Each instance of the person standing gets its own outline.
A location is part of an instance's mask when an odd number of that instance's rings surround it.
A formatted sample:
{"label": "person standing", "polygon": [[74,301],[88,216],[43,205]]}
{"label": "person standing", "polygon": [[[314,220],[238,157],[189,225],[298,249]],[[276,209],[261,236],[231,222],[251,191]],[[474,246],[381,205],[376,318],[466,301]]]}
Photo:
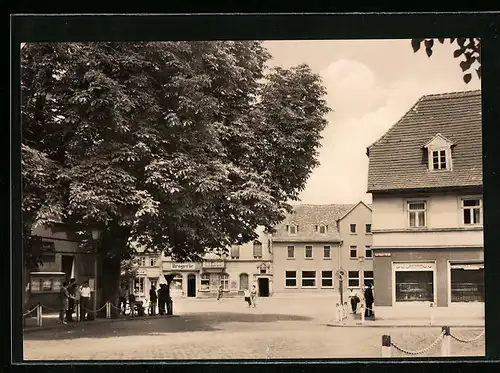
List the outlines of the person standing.
{"label": "person standing", "polygon": [[119,289],[119,307],[121,312],[124,313],[125,313],[127,298],[127,291],[123,283],[121,285]]}
{"label": "person standing", "polygon": [[217,291],[217,302],[220,303],[223,293],[223,289],[220,285]]}
{"label": "person standing", "polygon": [[252,304],[251,302],[251,298],[250,291],[248,289],[244,289],[244,298],[245,302],[249,303],[248,304],[249,309],[250,308]]}
{"label": "person standing", "polygon": [[255,309],[256,306],[257,292],[256,286],[254,284],[250,293],[251,303]]}
{"label": "person standing", "polygon": [[90,289],[88,281],[85,281],[81,287],[80,288],[80,321],[85,321],[86,317],[86,311],[88,308],[90,304],[91,289]]}
{"label": "person standing", "polygon": [[351,305],[352,313],[352,314],[356,314],[358,305],[360,301],[360,299],[355,289],[351,287],[349,295]]}
{"label": "person standing", "polygon": [[156,289],[154,285],[152,285],[149,293],[150,297],[150,301],[151,313],[152,316],[155,316],[156,314],[157,296],[157,294]]}
{"label": "person standing", "polygon": [[68,290],[69,284],[67,281],[64,281],[59,294],[60,306],[59,321],[63,324],[67,324],[67,317],[69,309],[69,300],[73,298],[74,300],[74,297],[70,294]]}
{"label": "person standing", "polygon": [[366,308],[365,313],[365,317],[370,317],[374,314],[372,309],[373,307],[374,300],[373,291],[370,283],[366,286],[365,293],[365,302]]}
{"label": "person standing", "polygon": [[66,289],[69,293],[70,297],[68,299],[68,307],[66,315],[66,321],[69,322],[74,322],[73,318],[73,314],[75,309],[75,305],[76,301],[75,292],[76,278],[71,278],[69,284]]}
{"label": "person standing", "polygon": [[166,284],[162,284],[161,283],[160,288],[158,291],[158,303],[159,313],[160,315],[164,315],[166,312],[166,304],[167,300],[166,289]]}

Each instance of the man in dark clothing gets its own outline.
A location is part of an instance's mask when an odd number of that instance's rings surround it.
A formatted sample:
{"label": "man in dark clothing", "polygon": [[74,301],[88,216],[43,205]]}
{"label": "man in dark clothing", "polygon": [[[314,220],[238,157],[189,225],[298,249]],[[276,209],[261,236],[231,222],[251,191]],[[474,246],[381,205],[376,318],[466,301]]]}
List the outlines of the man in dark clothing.
{"label": "man in dark clothing", "polygon": [[152,285],[149,293],[150,297],[150,301],[151,313],[152,316],[155,316],[157,300],[157,294],[156,289],[154,285]]}
{"label": "man in dark clothing", "polygon": [[365,317],[372,317],[373,315],[372,306],[373,308],[374,298],[372,289],[371,284],[368,284],[365,290],[365,305],[366,303]]}
{"label": "man in dark clothing", "polygon": [[69,299],[68,309],[66,315],[66,321],[68,322],[72,322],[74,321],[72,316],[74,312],[75,308],[75,306],[76,280],[75,278],[72,278],[69,283],[67,289],[70,296]]}
{"label": "man in dark clothing", "polygon": [[167,300],[166,295],[165,284],[161,284],[160,287],[160,289],[158,291],[158,301],[159,313],[160,315],[164,315],[166,311],[166,304]]}
{"label": "man in dark clothing", "polygon": [[119,306],[122,313],[125,313],[126,306],[127,300],[127,288],[126,290],[125,285],[122,284],[119,289]]}

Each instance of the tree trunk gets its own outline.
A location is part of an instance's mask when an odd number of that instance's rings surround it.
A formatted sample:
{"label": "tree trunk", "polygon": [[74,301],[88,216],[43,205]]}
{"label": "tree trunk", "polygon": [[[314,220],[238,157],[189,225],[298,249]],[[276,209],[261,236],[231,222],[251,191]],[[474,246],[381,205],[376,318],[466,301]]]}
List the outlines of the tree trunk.
{"label": "tree trunk", "polygon": [[[111,307],[111,317],[114,318],[118,317],[119,311],[115,308],[118,307],[119,289],[119,285],[121,270],[121,261],[119,257],[108,258],[110,257],[104,257],[101,263],[100,274],[101,274],[98,286],[101,294],[98,308],[103,307],[109,299],[115,307]],[[106,308],[98,313],[100,317],[106,317]]]}

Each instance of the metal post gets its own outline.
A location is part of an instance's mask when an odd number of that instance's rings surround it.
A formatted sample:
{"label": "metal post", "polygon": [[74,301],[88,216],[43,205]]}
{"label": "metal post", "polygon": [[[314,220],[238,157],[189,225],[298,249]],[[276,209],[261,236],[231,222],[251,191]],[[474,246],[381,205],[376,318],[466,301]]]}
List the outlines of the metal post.
{"label": "metal post", "polygon": [[432,301],[430,304],[430,325],[433,325],[435,321],[434,308],[434,304]]}
{"label": "metal post", "polygon": [[94,260],[94,288],[93,307],[93,311],[94,321],[97,317],[97,287],[98,281],[97,283],[98,271],[98,264],[97,249],[97,245],[94,241],[94,251],[95,255]]}
{"label": "metal post", "polygon": [[106,303],[106,318],[109,319],[111,318],[111,303],[112,302],[108,301]]}
{"label": "metal post", "polygon": [[80,308],[79,301],[75,301],[76,311],[76,317],[78,323],[80,320]]}
{"label": "metal post", "polygon": [[445,333],[444,334],[441,347],[441,356],[443,357],[447,357],[451,355],[451,344],[450,327],[448,326],[443,326],[441,331]]}
{"label": "metal post", "polygon": [[42,305],[39,303],[38,302],[37,309],[37,326],[39,327],[43,326],[43,316]]}
{"label": "metal post", "polygon": [[361,323],[364,324],[365,322],[365,306],[363,303],[361,306]]}
{"label": "metal post", "polygon": [[389,335],[383,335],[382,338],[382,357],[389,358],[391,357],[391,336]]}
{"label": "metal post", "polygon": [[339,282],[340,299],[340,303],[342,304],[344,303],[343,300],[343,279],[341,278],[340,277]]}

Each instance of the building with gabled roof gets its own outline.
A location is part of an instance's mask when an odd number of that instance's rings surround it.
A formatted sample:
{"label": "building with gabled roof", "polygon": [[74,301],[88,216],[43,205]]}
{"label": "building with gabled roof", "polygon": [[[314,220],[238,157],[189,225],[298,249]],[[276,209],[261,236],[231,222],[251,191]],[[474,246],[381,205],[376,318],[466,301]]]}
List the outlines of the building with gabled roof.
{"label": "building with gabled roof", "polygon": [[465,302],[481,304],[484,300],[483,254],[482,135],[481,91],[468,91],[424,96],[391,128],[378,140],[366,149],[369,159],[368,186],[367,190],[373,196],[373,245],[376,292],[375,301],[376,306],[428,306],[432,304],[443,307]]}

